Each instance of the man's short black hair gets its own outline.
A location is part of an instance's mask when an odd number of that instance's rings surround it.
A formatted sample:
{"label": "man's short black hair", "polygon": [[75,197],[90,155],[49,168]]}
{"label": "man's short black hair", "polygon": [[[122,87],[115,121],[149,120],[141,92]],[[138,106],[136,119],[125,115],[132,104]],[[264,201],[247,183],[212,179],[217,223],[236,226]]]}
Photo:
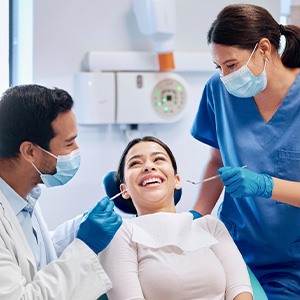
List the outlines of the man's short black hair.
{"label": "man's short black hair", "polygon": [[2,96],[0,102],[0,158],[13,158],[18,156],[21,143],[25,141],[29,141],[49,151],[49,144],[51,140],[55,135],[51,124],[61,112],[66,112],[72,109],[74,103],[72,97],[64,90],[56,88],[49,88],[34,84],[28,85],[20,85],[9,88]]}

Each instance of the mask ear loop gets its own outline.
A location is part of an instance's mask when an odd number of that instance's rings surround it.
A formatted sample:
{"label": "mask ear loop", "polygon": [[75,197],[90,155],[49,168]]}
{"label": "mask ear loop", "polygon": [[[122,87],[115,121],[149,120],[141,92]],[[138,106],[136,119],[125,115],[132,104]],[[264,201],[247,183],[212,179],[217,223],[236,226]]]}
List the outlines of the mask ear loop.
{"label": "mask ear loop", "polygon": [[47,153],[53,157],[57,159],[59,158],[50,152],[44,149],[38,145],[36,146],[41,149],[43,151]]}
{"label": "mask ear loop", "polygon": [[39,174],[42,175],[42,174],[37,168],[34,164],[35,163],[31,162],[32,165]]}
{"label": "mask ear loop", "polygon": [[269,59],[267,58],[265,58],[264,70],[266,69],[266,65],[268,61],[269,63]]}
{"label": "mask ear loop", "polygon": [[247,66],[251,59],[256,49],[257,49],[258,44],[257,42],[253,50],[252,51],[250,56],[246,64],[246,66]]}

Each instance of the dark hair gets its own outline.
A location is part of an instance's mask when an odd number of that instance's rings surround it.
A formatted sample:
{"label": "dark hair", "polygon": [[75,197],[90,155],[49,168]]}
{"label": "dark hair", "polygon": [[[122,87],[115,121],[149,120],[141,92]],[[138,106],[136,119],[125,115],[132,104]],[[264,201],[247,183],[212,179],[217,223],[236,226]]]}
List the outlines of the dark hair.
{"label": "dark hair", "polygon": [[207,40],[208,44],[213,43],[234,46],[238,47],[242,49],[253,50],[256,44],[263,38],[267,38],[276,50],[278,51],[280,46],[280,36],[284,35],[286,39],[286,45],[281,57],[282,62],[286,67],[295,68],[300,67],[300,28],[293,25],[280,26],[277,22],[267,10],[262,7],[250,4],[233,4],[225,7],[218,15],[216,19],[212,24],[207,35]]}
{"label": "dark hair", "polygon": [[51,89],[38,85],[32,84],[30,85],[22,85],[9,88],[2,96],[0,102],[0,158],[13,158],[18,156],[21,143],[25,141],[29,141],[49,151],[49,144],[51,140],[55,135],[51,124],[60,112],[66,112],[72,109],[73,105],[73,99],[66,91],[56,88]]}
{"label": "dark hair", "polygon": [[164,148],[171,160],[172,164],[175,174],[177,174],[177,166],[175,158],[172,152],[168,146],[160,140],[158,138],[151,136],[146,136],[142,138],[136,138],[129,142],[122,154],[120,159],[118,168],[116,176],[120,183],[124,183],[124,173],[125,159],[127,154],[132,147],[137,144],[141,142],[153,142],[158,144]]}

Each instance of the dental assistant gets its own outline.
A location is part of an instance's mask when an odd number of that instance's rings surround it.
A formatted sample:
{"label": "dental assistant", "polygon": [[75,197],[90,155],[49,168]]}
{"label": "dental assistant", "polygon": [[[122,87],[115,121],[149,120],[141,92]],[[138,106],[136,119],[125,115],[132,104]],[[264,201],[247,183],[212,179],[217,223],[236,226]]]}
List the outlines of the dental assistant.
{"label": "dental assistant", "polygon": [[72,111],[73,100],[67,92],[59,88],[50,89],[37,85],[24,85],[10,88],[2,96],[0,102],[0,299],[10,300],[23,299],[30,299],[41,300],[96,299],[111,288],[111,282],[100,263],[97,255],[109,244],[122,222],[121,217],[116,214],[113,209],[113,203],[107,197],[102,199],[89,211],[67,222],[51,233],[48,229],[38,203],[40,192],[39,184],[44,184],[48,187],[65,185],[76,173],[80,164],[80,154],[76,141],[77,131],[75,115]]}
{"label": "dental assistant", "polygon": [[[194,209],[202,214],[210,213],[218,200],[225,184],[226,188],[223,201],[219,208],[218,215],[230,232],[245,260],[259,280],[270,299],[300,299],[300,202],[293,193],[293,186],[299,190],[300,172],[300,54],[300,28],[292,25],[279,25],[266,9],[258,6],[249,4],[228,5],[220,12],[208,31],[207,39],[214,63],[219,70],[209,80],[205,86],[198,111],[191,130],[192,137],[212,147],[211,155],[203,176],[209,177],[219,173],[222,179],[202,184]],[[281,37],[285,37],[286,43],[283,53],[279,55],[280,41]],[[279,188],[285,185],[292,188]],[[248,168],[242,169],[245,164]]]}

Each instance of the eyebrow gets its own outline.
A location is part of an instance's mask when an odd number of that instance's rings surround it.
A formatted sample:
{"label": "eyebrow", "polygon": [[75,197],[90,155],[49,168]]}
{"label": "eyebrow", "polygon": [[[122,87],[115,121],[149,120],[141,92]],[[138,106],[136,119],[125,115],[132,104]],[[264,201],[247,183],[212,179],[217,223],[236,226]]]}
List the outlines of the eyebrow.
{"label": "eyebrow", "polygon": [[67,141],[67,143],[72,141],[76,139],[77,138],[77,134],[65,140],[66,143]]}
{"label": "eyebrow", "polygon": [[[228,64],[229,62],[233,62],[238,60],[236,59],[229,59],[221,63],[224,65],[224,64]],[[216,65],[219,65],[215,62],[212,62]]]}
{"label": "eyebrow", "polygon": [[[140,154],[138,154],[133,156],[127,161],[126,165],[128,165],[129,162],[134,159],[140,158],[144,155]],[[152,152],[150,155],[150,156],[163,155],[166,157],[167,157],[169,156],[164,153],[159,151],[156,152]]]}

